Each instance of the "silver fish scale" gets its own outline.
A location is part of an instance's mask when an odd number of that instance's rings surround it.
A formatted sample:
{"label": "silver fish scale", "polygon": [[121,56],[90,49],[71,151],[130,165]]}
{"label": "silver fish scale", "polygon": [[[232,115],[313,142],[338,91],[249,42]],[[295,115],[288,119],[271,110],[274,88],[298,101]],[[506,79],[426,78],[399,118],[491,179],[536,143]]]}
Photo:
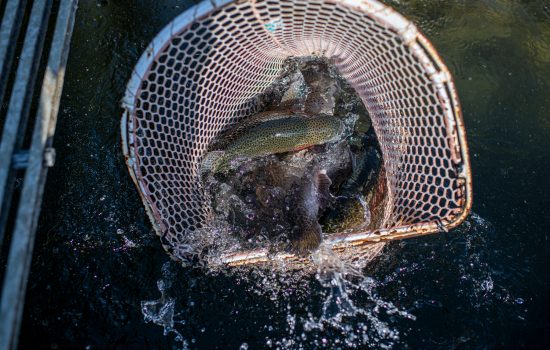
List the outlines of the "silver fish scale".
{"label": "silver fish scale", "polygon": [[[450,73],[430,43],[412,23],[390,8],[374,0],[228,1],[204,1],[177,17],[157,35],[141,57],[129,82],[123,104],[125,112],[122,124],[123,148],[128,166],[156,231],[161,237],[165,247],[175,259],[180,259],[186,234],[206,225],[209,212],[198,178],[199,165],[210,143],[220,132],[258,111],[253,97],[263,92],[278,76],[287,57],[317,55],[328,57],[358,93],[369,111],[383,154],[388,196],[384,204],[384,219],[380,229],[352,234],[338,233],[325,237],[325,242],[336,251],[361,259],[357,246],[451,229],[463,221],[471,208],[472,197],[470,168],[464,127],[457,95]],[[227,262],[234,264],[269,260],[260,252],[244,252],[227,258]]]}

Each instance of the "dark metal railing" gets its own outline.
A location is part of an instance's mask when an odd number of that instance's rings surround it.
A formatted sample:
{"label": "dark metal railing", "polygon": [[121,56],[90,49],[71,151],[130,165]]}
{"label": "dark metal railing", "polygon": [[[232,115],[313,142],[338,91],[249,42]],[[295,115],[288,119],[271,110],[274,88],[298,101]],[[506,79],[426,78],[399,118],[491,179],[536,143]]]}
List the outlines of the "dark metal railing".
{"label": "dark metal railing", "polygon": [[[0,310],[0,350],[15,349],[17,344],[37,224],[47,170],[54,163],[55,155],[52,145],[73,24],[77,0],[61,0],[52,14],[52,0],[34,0],[30,8],[24,38],[18,39],[24,22],[25,11],[30,5],[24,0],[7,0],[0,30],[0,102],[8,100],[0,144],[0,246],[10,240],[7,249],[7,259],[1,293]],[[15,197],[14,185],[18,171],[23,180],[19,191]],[[46,41],[48,28],[50,22],[55,24],[50,42]],[[45,67],[41,67],[44,46],[49,49]],[[30,115],[34,97],[39,92],[35,114]],[[23,150],[25,133],[31,133],[30,144]],[[24,41],[16,63],[15,58],[19,39]],[[15,70],[15,75],[10,84],[9,77]],[[27,126],[30,119],[32,123],[32,132]],[[51,14],[57,16],[52,22]]]}

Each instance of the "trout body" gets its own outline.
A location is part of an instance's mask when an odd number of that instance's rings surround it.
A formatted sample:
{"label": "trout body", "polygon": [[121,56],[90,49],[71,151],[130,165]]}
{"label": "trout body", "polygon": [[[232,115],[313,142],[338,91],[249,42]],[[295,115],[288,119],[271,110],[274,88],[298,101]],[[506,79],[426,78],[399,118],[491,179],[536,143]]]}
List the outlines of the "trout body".
{"label": "trout body", "polygon": [[341,140],[348,135],[346,124],[339,119],[329,115],[311,116],[302,114],[296,115],[289,114],[285,117],[278,114],[276,118],[257,123],[247,130],[240,129],[238,135],[232,135],[232,140],[227,143],[224,150],[210,152],[205,158],[201,167],[201,173],[209,171],[226,171],[231,160],[237,157],[247,157],[251,158],[299,150],[313,146]]}

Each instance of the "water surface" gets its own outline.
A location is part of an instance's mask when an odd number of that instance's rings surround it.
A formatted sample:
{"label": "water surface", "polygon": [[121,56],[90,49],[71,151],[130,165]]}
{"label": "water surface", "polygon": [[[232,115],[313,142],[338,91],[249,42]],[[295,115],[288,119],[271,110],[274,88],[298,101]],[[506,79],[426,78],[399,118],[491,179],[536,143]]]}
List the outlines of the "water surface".
{"label": "water surface", "polygon": [[[80,1],[67,71],[55,144],[58,155],[57,164],[49,173],[29,285],[21,337],[21,348],[135,349],[188,347],[195,348],[331,348],[357,346],[400,348],[550,348],[550,277],[547,270],[550,265],[550,198],[550,4],[542,0],[387,1],[416,23],[432,41],[454,74],[464,113],[474,176],[474,214],[463,226],[453,232],[387,244],[383,254],[358,276],[342,282],[343,290],[327,284],[322,278],[274,277],[253,272],[230,275],[206,275],[201,271],[172,264],[152,231],[122,158],[119,132],[120,100],[132,69],[144,48],[159,30],[193,2],[177,0],[153,1]],[[149,316],[163,314],[156,322],[174,320],[175,333],[163,334],[163,327],[143,319],[142,306],[143,301]],[[339,318],[331,311],[338,300]]]}

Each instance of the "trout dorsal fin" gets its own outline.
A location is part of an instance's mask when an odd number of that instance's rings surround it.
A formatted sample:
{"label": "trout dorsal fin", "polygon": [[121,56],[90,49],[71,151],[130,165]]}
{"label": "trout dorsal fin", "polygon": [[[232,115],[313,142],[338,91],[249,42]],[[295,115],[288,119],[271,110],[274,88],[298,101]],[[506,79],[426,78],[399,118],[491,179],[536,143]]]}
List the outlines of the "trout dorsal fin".
{"label": "trout dorsal fin", "polygon": [[314,179],[317,190],[317,194],[319,202],[320,209],[324,209],[329,205],[331,201],[333,196],[330,192],[330,187],[332,183],[331,179],[329,178],[325,169],[321,169],[316,175],[315,179]]}

